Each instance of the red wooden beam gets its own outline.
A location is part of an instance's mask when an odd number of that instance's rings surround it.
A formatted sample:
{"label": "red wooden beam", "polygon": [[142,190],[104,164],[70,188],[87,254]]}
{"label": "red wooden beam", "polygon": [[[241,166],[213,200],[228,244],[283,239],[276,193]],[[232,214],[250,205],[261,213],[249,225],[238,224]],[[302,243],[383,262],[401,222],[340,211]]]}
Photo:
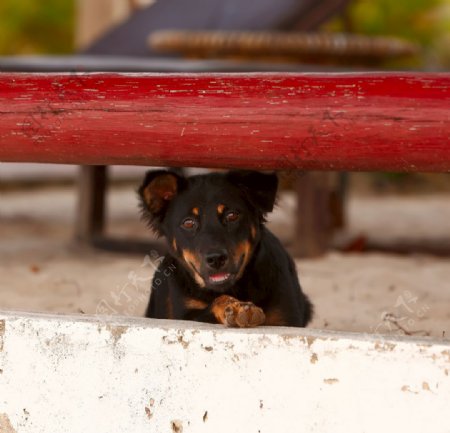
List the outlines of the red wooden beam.
{"label": "red wooden beam", "polygon": [[80,164],[125,164],[169,166],[241,167],[267,169],[438,171],[450,171],[450,74],[259,74],[252,74],[14,74],[0,74],[0,161],[46,162]]}

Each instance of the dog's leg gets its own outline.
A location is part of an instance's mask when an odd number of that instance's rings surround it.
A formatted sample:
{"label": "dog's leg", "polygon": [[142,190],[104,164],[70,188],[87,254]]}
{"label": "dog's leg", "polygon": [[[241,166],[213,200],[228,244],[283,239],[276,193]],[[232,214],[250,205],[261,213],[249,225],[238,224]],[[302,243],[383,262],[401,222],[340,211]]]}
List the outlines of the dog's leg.
{"label": "dog's leg", "polygon": [[261,325],[265,322],[265,316],[263,310],[250,302],[242,302],[228,295],[222,295],[214,300],[211,306],[211,311],[218,322],[230,327],[255,327]]}

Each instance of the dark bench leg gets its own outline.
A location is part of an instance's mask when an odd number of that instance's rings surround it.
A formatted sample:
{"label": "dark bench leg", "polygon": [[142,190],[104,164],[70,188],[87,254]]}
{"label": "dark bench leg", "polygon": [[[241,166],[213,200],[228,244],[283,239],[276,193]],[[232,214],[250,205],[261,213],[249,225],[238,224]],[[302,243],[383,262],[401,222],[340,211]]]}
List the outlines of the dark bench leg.
{"label": "dark bench leg", "polygon": [[107,181],[107,166],[80,166],[80,172],[78,178],[78,208],[76,224],[76,237],[78,241],[87,244],[93,244],[95,240],[102,236],[105,224],[105,201]]}
{"label": "dark bench leg", "polygon": [[330,199],[334,181],[332,173],[314,172],[309,172],[301,174],[296,182],[295,188],[297,195],[297,207],[298,211],[296,223],[296,233],[293,248],[293,252],[296,256],[303,257],[313,257],[323,254],[329,249],[334,229],[337,224],[335,220],[336,216],[332,214]]}
{"label": "dark bench leg", "polygon": [[165,254],[165,246],[160,242],[153,242],[131,239],[121,239],[108,236],[105,235],[106,217],[106,194],[108,186],[108,166],[81,166],[78,178],[78,206],[76,222],[76,238],[80,244],[89,246],[104,250],[119,252],[123,253],[126,252],[138,254],[148,254],[152,252],[161,255]]}

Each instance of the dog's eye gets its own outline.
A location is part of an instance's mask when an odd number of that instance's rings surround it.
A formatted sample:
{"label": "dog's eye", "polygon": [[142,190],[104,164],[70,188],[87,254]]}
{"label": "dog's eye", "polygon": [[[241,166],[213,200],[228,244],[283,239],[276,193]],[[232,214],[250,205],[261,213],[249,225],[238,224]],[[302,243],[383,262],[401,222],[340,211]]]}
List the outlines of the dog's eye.
{"label": "dog's eye", "polygon": [[227,223],[229,223],[237,221],[239,218],[239,213],[235,211],[230,211],[226,213],[224,218]]}
{"label": "dog's eye", "polygon": [[190,218],[185,218],[187,219],[184,219],[181,225],[184,229],[191,230],[195,228],[196,226],[196,222],[194,219]]}

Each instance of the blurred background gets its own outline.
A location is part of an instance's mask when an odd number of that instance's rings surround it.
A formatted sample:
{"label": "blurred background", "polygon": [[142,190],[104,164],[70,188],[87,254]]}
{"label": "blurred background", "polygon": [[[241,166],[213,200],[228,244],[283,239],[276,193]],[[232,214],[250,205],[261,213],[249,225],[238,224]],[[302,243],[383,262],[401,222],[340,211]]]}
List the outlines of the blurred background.
{"label": "blurred background", "polygon": [[[0,7],[0,55],[35,54],[53,54],[72,53],[79,49],[87,46],[106,31],[124,20],[137,8],[150,5],[153,0],[48,0],[41,2],[30,0],[2,0]],[[450,0],[399,0],[395,1],[383,0],[352,0],[340,14],[321,26],[322,31],[342,31],[373,36],[386,35],[402,37],[420,44],[424,49],[422,55],[415,59],[415,66],[443,68],[450,66]]]}
{"label": "blurred background", "polygon": [[[180,71],[335,71],[392,70],[447,71],[450,66],[450,0],[261,0],[242,4],[233,0],[94,0],[45,0],[2,0],[0,7],[0,71]],[[288,173],[281,173],[280,203],[269,222],[271,228],[301,261],[297,262],[304,288],[316,305],[317,314],[313,326],[362,332],[419,333],[441,337],[450,334],[450,178],[449,174],[407,173]],[[163,250],[140,221],[134,192],[146,168],[138,167],[81,167],[57,165],[0,163],[0,308],[96,314],[99,305],[107,305],[111,313],[141,315],[147,300],[136,295],[148,289],[153,268],[146,265],[145,254],[161,254]],[[296,52],[284,52],[279,31],[296,35],[306,32],[321,35],[312,42],[301,38],[295,41]],[[196,40],[191,34],[148,36],[161,30],[206,30],[217,33]],[[265,52],[257,51],[248,32],[231,41],[230,31],[263,32]],[[403,321],[402,328],[384,320],[386,311]],[[86,214],[97,207],[95,217],[86,223]],[[364,55],[354,47],[359,45],[366,49]],[[226,43],[235,48],[224,52]],[[186,173],[199,172],[191,168]]]}

